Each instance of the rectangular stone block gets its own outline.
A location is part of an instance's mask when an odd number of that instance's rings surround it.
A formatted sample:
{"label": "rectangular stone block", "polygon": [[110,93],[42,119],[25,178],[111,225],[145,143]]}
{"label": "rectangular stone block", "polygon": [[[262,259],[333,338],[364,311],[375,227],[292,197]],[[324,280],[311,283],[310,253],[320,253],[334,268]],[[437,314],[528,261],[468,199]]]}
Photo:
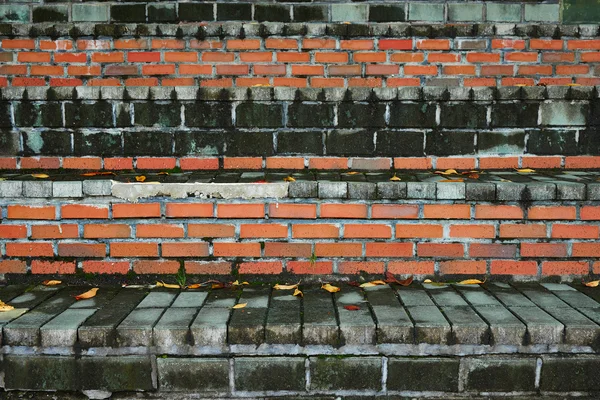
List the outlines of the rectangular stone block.
{"label": "rectangular stone block", "polygon": [[158,376],[159,387],[161,391],[172,392],[184,391],[187,392],[227,392],[229,389],[229,360],[226,358],[162,358],[157,358]]}
{"label": "rectangular stone block", "polygon": [[[423,357],[421,358],[390,358],[388,361],[388,369],[387,386],[388,390],[413,391],[427,391],[454,392],[458,391],[458,385],[459,359],[455,358]],[[431,379],[434,375],[435,379]]]}
{"label": "rectangular stone block", "polygon": [[600,23],[600,0],[562,0],[562,17],[564,23]]}
{"label": "rectangular stone block", "polygon": [[253,392],[276,391],[304,391],[306,386],[305,357],[270,357],[236,357],[234,360],[234,379],[236,391],[249,391]]}
{"label": "rectangular stone block", "polygon": [[517,4],[487,3],[487,21],[498,22],[521,22],[521,5]]}
{"label": "rectangular stone block", "polygon": [[51,181],[23,181],[23,195],[26,197],[42,198],[43,197],[52,197],[52,187],[53,185]]}
{"label": "rectangular stone block", "polygon": [[310,390],[373,390],[377,391],[381,390],[382,365],[382,361],[380,357],[323,357],[310,357],[310,369],[311,379]]}
{"label": "rectangular stone block", "polygon": [[466,371],[465,390],[470,391],[509,392],[520,392],[535,391],[536,364],[537,362],[535,357],[526,358],[506,357],[507,358],[491,357],[484,357],[474,358],[470,357],[462,360],[463,367]]}
{"label": "rectangular stone block", "polygon": [[9,197],[21,197],[23,194],[23,181],[0,181],[0,197],[6,198]]}
{"label": "rectangular stone block", "polygon": [[444,4],[432,3],[410,2],[409,5],[409,21],[414,21],[442,22],[444,19]]}
{"label": "rectangular stone block", "polygon": [[82,390],[98,390],[112,392],[119,392],[150,391],[156,389],[153,377],[153,372],[151,356],[110,356],[106,357],[99,356],[95,357],[83,357],[79,359],[77,365],[78,369],[77,374],[78,382]]}
{"label": "rectangular stone block", "polygon": [[597,382],[600,369],[600,357],[592,356],[577,355],[579,356],[564,357],[554,356],[543,357],[540,381],[540,388],[542,391],[563,392],[586,392],[591,391],[596,392],[595,382]]}
{"label": "rectangular stone block", "polygon": [[33,390],[57,390],[74,391],[79,389],[81,384],[78,378],[78,364],[75,357],[61,356],[25,355],[26,356],[9,355],[4,358],[3,364],[4,374],[4,385],[6,389]]}
{"label": "rectangular stone block", "polygon": [[73,4],[71,12],[71,20],[74,22],[103,22],[109,20],[109,8],[107,4]]}
{"label": "rectangular stone block", "polygon": [[112,181],[108,180],[85,180],[82,185],[83,193],[87,195],[94,196],[111,196]]}
{"label": "rectangular stone block", "polygon": [[587,104],[574,102],[573,103],[562,101],[550,101],[541,104],[541,125],[558,126],[582,126],[586,125],[588,110]]}
{"label": "rectangular stone block", "polygon": [[59,182],[53,182],[52,187],[52,197],[73,198],[78,198],[83,197],[82,181],[61,181]]}
{"label": "rectangular stone block", "polygon": [[352,4],[349,3],[345,4],[331,4],[331,20],[335,22],[362,22],[367,21],[367,17],[368,9],[366,4]]}

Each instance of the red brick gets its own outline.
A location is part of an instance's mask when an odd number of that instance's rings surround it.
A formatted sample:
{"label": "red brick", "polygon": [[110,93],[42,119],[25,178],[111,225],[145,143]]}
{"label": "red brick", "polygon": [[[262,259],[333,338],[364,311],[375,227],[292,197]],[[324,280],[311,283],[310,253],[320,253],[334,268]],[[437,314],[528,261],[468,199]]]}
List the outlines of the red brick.
{"label": "red brick", "polygon": [[387,225],[379,224],[346,224],[344,227],[344,238],[391,238],[392,234],[391,230],[391,226]]}
{"label": "red brick", "polygon": [[574,206],[533,206],[528,209],[528,219],[535,220],[576,220],[576,210]]}
{"label": "red brick", "polygon": [[273,204],[269,204],[268,213],[270,218],[281,218],[304,219],[312,219],[316,218],[317,209],[316,204],[300,204],[278,203]]}
{"label": "red brick", "polygon": [[357,218],[362,219],[367,218],[367,204],[347,204],[325,203],[320,205],[320,218]]}
{"label": "red brick", "polygon": [[70,78],[50,78],[49,82],[50,86],[57,87],[65,87],[82,86],[84,82],[80,79]]}
{"label": "red brick", "polygon": [[338,266],[338,272],[342,274],[358,274],[364,272],[374,274],[382,274],[384,271],[384,267],[385,267],[383,262],[363,261],[347,261],[343,262],[340,262]]}
{"label": "red brick", "polygon": [[125,58],[124,57],[124,53],[122,52],[112,52],[108,53],[93,53],[91,56],[91,60],[92,62],[101,63],[107,63],[124,62]]}
{"label": "red brick", "polygon": [[158,79],[156,78],[130,78],[125,80],[125,86],[158,86]]}
{"label": "red brick", "polygon": [[389,170],[391,165],[391,159],[382,157],[374,158],[357,158],[359,157],[350,159],[351,165],[352,170]]}
{"label": "red brick", "polygon": [[542,238],[546,237],[546,225],[542,224],[500,224],[499,238]]}
{"label": "red brick", "polygon": [[215,274],[220,275],[227,275],[231,274],[232,266],[230,262],[222,261],[206,261],[202,262],[196,261],[185,261],[185,270],[187,274],[211,275]]}
{"label": "red brick", "polygon": [[44,62],[48,63],[51,61],[51,57],[50,53],[36,52],[21,52],[17,54],[17,61],[22,63],[39,62]]}
{"label": "red brick", "polygon": [[406,257],[408,258],[413,256],[413,243],[402,243],[368,242],[366,245],[366,250],[365,257]]}
{"label": "red brick", "polygon": [[464,87],[491,87],[496,86],[496,79],[494,78],[464,78],[463,83]]}
{"label": "red brick", "polygon": [[7,49],[35,49],[35,40],[31,39],[3,39],[2,42],[2,48]]}
{"label": "red brick", "polygon": [[419,224],[396,224],[396,238],[441,238],[443,235],[443,225]]}
{"label": "red brick", "polygon": [[17,161],[16,157],[0,157],[0,169],[8,169],[12,170],[17,168]]}
{"label": "red brick", "polygon": [[466,60],[471,63],[487,63],[500,62],[500,53],[486,53],[474,52],[470,52],[466,54]]}
{"label": "red brick", "polygon": [[270,49],[298,49],[298,41],[295,39],[288,39],[270,38],[265,39],[265,48]]}
{"label": "red brick", "polygon": [[581,220],[600,220],[600,206],[582,206],[580,210],[580,216]]}
{"label": "red brick", "polygon": [[475,75],[476,71],[475,66],[465,65],[452,65],[448,66],[444,66],[442,72],[445,75]]}
{"label": "red brick", "polygon": [[108,207],[104,206],[87,205],[73,204],[66,204],[61,206],[61,219],[108,219]]}
{"label": "red brick", "polygon": [[112,262],[110,261],[83,261],[82,263],[83,273],[102,274],[127,274],[130,269],[130,263],[127,261]]}
{"label": "red brick", "polygon": [[568,275],[585,275],[589,274],[589,262],[585,261],[546,261],[542,263],[542,275],[559,275],[563,276]]}
{"label": "red brick", "polygon": [[315,255],[319,257],[362,257],[362,244],[358,243],[315,243]]}
{"label": "red brick", "polygon": [[324,75],[324,66],[320,65],[293,65],[292,68],[292,75]]}
{"label": "red brick", "polygon": [[[386,62],[387,58],[387,53],[383,52],[355,52],[353,55],[354,62],[370,62],[368,63],[377,62]],[[367,64],[367,72],[369,66]],[[394,65],[395,68],[399,66]]]}
{"label": "red brick", "polygon": [[600,257],[600,243],[591,242],[587,243],[581,243],[577,242],[572,244],[572,257]]}
{"label": "red brick", "polygon": [[312,244],[308,243],[298,243],[276,242],[265,242],[264,255],[266,257],[296,257],[307,258],[311,257],[312,253]]}
{"label": "red brick", "polygon": [[328,66],[328,70],[329,76],[342,76],[361,75],[361,66],[356,64],[354,65],[334,65]]}
{"label": "red brick", "polygon": [[174,39],[152,39],[151,43],[151,47],[154,49],[183,49],[185,46],[185,42],[184,40]]}
{"label": "red brick", "polygon": [[52,261],[47,261],[33,260],[31,264],[31,272],[34,274],[71,274],[75,273],[76,268],[76,264],[74,262]]}
{"label": "red brick", "polygon": [[310,158],[309,163],[309,169],[340,169],[344,170],[348,168],[348,159],[340,157],[320,157],[316,158]]}
{"label": "red brick", "polygon": [[62,224],[58,225],[31,225],[31,239],[60,239],[79,238],[79,232],[78,225],[74,224]]}
{"label": "red brick", "polygon": [[213,255],[217,257],[221,256],[226,257],[261,257],[261,247],[260,243],[240,243],[218,242],[214,242],[213,245]]}
{"label": "red brick", "polygon": [[216,71],[217,75],[248,75],[249,73],[249,66],[247,65],[217,65],[216,67]]}
{"label": "red brick", "polygon": [[600,227],[596,225],[586,225],[552,224],[551,238],[555,238],[572,239],[576,238],[581,239],[598,239],[600,230]]}
{"label": "red brick", "polygon": [[464,258],[464,245],[457,243],[417,243],[417,255],[420,257],[452,258]]}
{"label": "red brick", "polygon": [[178,241],[173,243],[171,242],[164,242],[161,244],[162,252],[162,257],[205,257],[209,256],[209,247],[208,243],[204,242],[184,242]]}
{"label": "red brick", "polygon": [[285,75],[286,73],[286,66],[284,65],[264,65],[256,64],[254,65],[253,66],[253,71],[255,75]]}
{"label": "red brick", "polygon": [[522,66],[519,66],[518,70],[518,74],[523,75],[552,75],[552,66],[550,65],[526,65]]}
{"label": "red brick", "polygon": [[495,238],[495,225],[470,224],[468,225],[450,225],[450,237],[469,238]]}
{"label": "red brick", "polygon": [[10,239],[27,238],[27,227],[24,225],[14,225],[0,224],[0,238],[5,239]]}
{"label": "red brick", "polygon": [[538,58],[538,53],[536,52],[507,52],[509,53],[505,53],[505,61],[516,62],[537,62]]}
{"label": "red brick", "polygon": [[72,50],[73,48],[73,42],[70,40],[40,40],[40,49],[43,50]]}
{"label": "red brick", "polygon": [[264,204],[260,203],[247,203],[243,204],[217,204],[217,218],[256,218],[263,219],[265,215]]}
{"label": "red brick", "polygon": [[[183,64],[179,66],[179,73],[182,75],[212,75],[213,66],[209,65]],[[205,83],[207,81],[203,81],[205,84],[202,86],[231,86],[231,79],[228,78],[220,80],[216,80],[212,83],[219,83],[218,85],[216,84],[209,85]]]}
{"label": "red brick", "polygon": [[445,275],[481,275],[486,274],[487,266],[485,261],[457,260],[451,261],[443,261],[439,263],[439,270],[440,274]]}
{"label": "red brick", "polygon": [[109,50],[111,46],[111,42],[108,40],[85,40],[81,39],[76,41],[76,45],[77,49],[82,50]]}
{"label": "red brick", "polygon": [[572,82],[572,78],[541,78],[539,81],[539,85],[546,86],[559,86],[570,85]]}
{"label": "red brick", "polygon": [[32,242],[22,243],[6,242],[6,251],[5,255],[9,257],[50,257],[54,256],[54,252],[53,248],[52,243],[46,242]]}
{"label": "red brick", "polygon": [[474,258],[515,258],[517,251],[517,245],[508,244],[472,243],[469,246],[469,257]]}
{"label": "red brick", "polygon": [[565,168],[570,169],[584,169],[591,168],[593,169],[600,168],[600,157],[596,156],[574,156],[570,157],[565,157]]}
{"label": "red brick", "polygon": [[521,243],[521,257],[567,257],[567,243]]}
{"label": "red brick", "polygon": [[[32,65],[30,68],[30,75],[45,75],[60,76],[64,74],[64,67],[60,66],[42,66]],[[69,75],[76,75],[70,72],[69,72]]]}
{"label": "red brick", "polygon": [[184,230],[182,225],[166,224],[138,224],[136,227],[136,237],[141,238],[180,238],[184,237]]}
{"label": "red brick", "polygon": [[175,168],[176,164],[176,159],[171,157],[138,157],[136,161],[136,165],[137,169],[144,170],[151,170],[170,169]]}
{"label": "red brick", "polygon": [[393,53],[390,57],[390,61],[394,62],[407,63],[414,63],[423,62],[425,58],[423,53]]}
{"label": "red brick", "polygon": [[416,41],[416,48],[424,50],[446,50],[450,49],[450,41],[446,39],[421,39]]}
{"label": "red brick", "polygon": [[261,157],[225,157],[223,160],[223,169],[262,169],[263,161]]}
{"label": "red brick", "polygon": [[266,224],[240,224],[240,238],[287,238],[288,234],[288,227],[287,225],[264,223]]}
{"label": "red brick", "polygon": [[110,257],[158,257],[158,243],[153,243],[141,242],[114,242],[110,243]]}
{"label": "red brick", "polygon": [[191,170],[217,170],[219,167],[219,162],[218,158],[214,157],[209,158],[195,157],[186,157],[179,159],[181,169],[186,171]]}
{"label": "red brick", "polygon": [[102,161],[100,157],[68,157],[63,159],[63,169],[88,170],[98,170],[102,169]]}
{"label": "red brick", "polygon": [[432,168],[432,159],[424,157],[404,157],[400,158],[393,158],[394,165],[394,169],[403,170],[427,170]]}
{"label": "red brick", "polygon": [[419,209],[419,205],[408,205],[386,204],[373,204],[371,208],[371,218],[376,219],[414,219],[418,218]]}
{"label": "red brick", "polygon": [[339,227],[335,225],[329,224],[292,224],[292,238],[339,238]]}
{"label": "red brick", "polygon": [[283,270],[283,264],[279,261],[259,261],[255,262],[244,262],[239,264],[239,268],[238,270],[240,274],[280,274]]}
{"label": "red brick", "polygon": [[7,206],[7,215],[8,219],[15,219],[38,220],[52,220],[56,219],[56,211],[54,206],[30,206],[12,205]]}
{"label": "red brick", "polygon": [[189,42],[190,46],[190,48],[195,49],[219,49],[223,48],[223,43],[220,41],[215,40],[211,40],[203,41],[195,39],[191,39]]}
{"label": "red brick", "polygon": [[266,157],[266,168],[271,169],[284,169],[288,170],[299,169],[304,169],[304,158],[300,157]]}
{"label": "red brick", "polygon": [[398,275],[433,275],[434,271],[435,265],[433,261],[390,261],[388,264],[388,272]]}
{"label": "red brick", "polygon": [[372,64],[367,64],[366,67],[366,75],[394,75],[399,73],[399,65]]}
{"label": "red brick", "polygon": [[307,274],[324,275],[333,273],[333,263],[330,261],[319,261],[315,262],[305,261],[287,261],[286,266],[287,272],[295,274]]}
{"label": "red brick", "polygon": [[424,214],[424,218],[431,219],[470,219],[470,205],[466,204],[441,205],[433,204],[426,204],[423,206]]}
{"label": "red brick", "polygon": [[87,54],[85,53],[55,53],[54,56],[54,61],[57,63],[86,63],[87,61]]}
{"label": "red brick", "polygon": [[162,86],[174,86],[172,87],[181,86],[196,86],[195,79],[193,78],[162,78],[161,83]]}
{"label": "red brick", "polygon": [[215,237],[235,237],[235,228],[233,225],[217,224],[188,224],[188,237],[214,238]]}
{"label": "red brick", "polygon": [[460,169],[469,170],[474,169],[476,165],[476,161],[474,157],[438,157],[436,163],[436,169]]}
{"label": "red brick", "polygon": [[164,62],[198,62],[198,53],[194,52],[164,52]]}
{"label": "red brick", "polygon": [[303,39],[302,44],[302,49],[335,49],[336,45],[336,40],[332,39],[316,38],[306,38],[308,39]]}
{"label": "red brick", "polygon": [[516,206],[504,205],[475,205],[475,219],[523,219],[524,215],[523,211],[520,207]]}
{"label": "red brick", "polygon": [[429,65],[425,66],[419,66],[405,65],[404,68],[404,74],[407,75],[437,75],[438,71],[438,67],[436,66]]}
{"label": "red brick", "polygon": [[209,218],[213,216],[213,203],[166,203],[166,218]]}
{"label": "red brick", "polygon": [[383,87],[383,82],[382,78],[378,77],[371,77],[363,78],[356,77],[348,79],[348,87],[368,87],[372,88],[377,87]]}
{"label": "red brick", "polygon": [[522,156],[521,159],[523,168],[530,168],[547,169],[560,168],[562,163],[562,156]]}
{"label": "red brick", "polygon": [[131,226],[123,224],[86,224],[84,227],[84,238],[98,239],[101,238],[131,238]]}
{"label": "red brick", "polygon": [[58,243],[58,255],[61,257],[90,257],[101,258],[106,256],[106,245],[102,243],[103,244],[79,243]]}
{"label": "red brick", "polygon": [[142,75],[169,75],[175,73],[175,64],[161,64],[159,65],[142,65]]}
{"label": "red brick", "polygon": [[514,66],[510,65],[482,65],[481,68],[481,72],[480,72],[482,76],[491,75],[514,75]]}
{"label": "red brick", "polygon": [[26,262],[18,260],[0,260],[0,273],[4,274],[9,273],[17,273],[22,274],[26,273]]}
{"label": "red brick", "polygon": [[20,162],[21,160],[21,169],[56,169],[60,168],[60,159],[57,157],[21,157]]}
{"label": "red brick", "polygon": [[358,39],[354,40],[340,40],[340,48],[347,50],[372,50],[374,47],[374,41],[371,39]]}
{"label": "red brick", "polygon": [[[542,62],[575,62],[575,53],[557,52],[542,52]],[[581,61],[585,62],[585,55],[586,53],[581,54]]]}
{"label": "red brick", "polygon": [[538,266],[536,261],[523,261],[501,260],[493,260],[490,264],[490,273],[493,275],[537,275],[538,271]]}
{"label": "red brick", "polygon": [[126,170],[133,169],[133,158],[104,158],[104,166],[106,170]]}
{"label": "red brick", "polygon": [[567,43],[567,47],[569,50],[586,49],[600,49],[600,40],[596,39],[592,40],[568,40]]}
{"label": "red brick", "polygon": [[315,62],[320,63],[348,63],[348,53],[342,52],[316,52],[315,55]]}
{"label": "red brick", "polygon": [[[600,52],[588,52],[586,53],[582,53],[580,54],[580,58],[582,62],[600,62]],[[573,58],[572,60],[558,60],[561,61],[574,61],[574,57],[574,53],[556,53],[559,54],[571,55]]]}
{"label": "red brick", "polygon": [[136,274],[176,274],[180,267],[180,261],[154,260],[139,260],[133,262],[133,269]]}
{"label": "red brick", "polygon": [[519,157],[481,157],[479,160],[479,167],[482,169],[511,169],[519,167]]}
{"label": "red brick", "polygon": [[144,204],[113,204],[112,207],[113,214],[113,218],[146,218],[159,217],[161,216],[160,203],[146,203]]}
{"label": "red brick", "polygon": [[591,71],[589,65],[559,65],[557,66],[556,67],[556,74],[559,75],[574,75],[587,74]]}
{"label": "red brick", "polygon": [[[456,53],[429,53],[428,58],[428,62],[431,63],[453,63],[460,62],[461,58],[461,55]],[[474,66],[473,69],[474,71]]]}
{"label": "red brick", "polygon": [[23,86],[45,86],[46,82],[44,78],[32,78],[20,77],[16,77],[12,79],[12,86],[18,87]]}
{"label": "red brick", "polygon": [[530,39],[529,45],[530,49],[543,50],[562,50],[564,44],[562,40],[556,40],[536,39]]}
{"label": "red brick", "polygon": [[114,47],[116,49],[144,49],[148,47],[148,39],[119,39],[113,41]]}
{"label": "red brick", "polygon": [[[239,53],[240,61],[245,62],[272,62],[274,53],[268,52],[249,52],[247,53]],[[292,53],[295,54],[299,54],[303,56],[309,56],[306,58],[310,58],[308,53]],[[278,53],[278,57],[281,55],[283,56],[289,53]],[[278,58],[279,62],[283,62],[285,61]],[[230,61],[233,61],[234,58],[232,57]],[[230,54],[233,56],[233,53],[228,53]],[[225,52],[220,54],[226,54]]]}

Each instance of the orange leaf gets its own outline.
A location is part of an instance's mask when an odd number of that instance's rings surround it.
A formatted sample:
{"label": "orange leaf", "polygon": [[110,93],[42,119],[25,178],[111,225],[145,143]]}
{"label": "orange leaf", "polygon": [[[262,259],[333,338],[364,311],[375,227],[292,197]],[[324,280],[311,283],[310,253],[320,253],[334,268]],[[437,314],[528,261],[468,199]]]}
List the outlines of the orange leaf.
{"label": "orange leaf", "polygon": [[81,174],[81,176],[89,177],[96,176],[115,175],[117,175],[113,172],[107,171],[98,171],[94,172],[89,172]]}
{"label": "orange leaf", "polygon": [[45,286],[52,286],[59,285],[63,282],[59,280],[46,280],[41,283]]}
{"label": "orange leaf", "polygon": [[98,288],[92,288],[92,289],[77,296],[75,296],[75,299],[78,300],[87,299],[95,297],[97,292],[100,289]]}
{"label": "orange leaf", "polygon": [[386,272],[385,277],[385,282],[390,283],[396,283],[402,286],[409,286],[413,281],[413,277],[411,276],[406,279],[402,280],[398,280],[392,273],[388,272]]}
{"label": "orange leaf", "polygon": [[464,182],[464,179],[462,178],[458,178],[456,179],[447,179],[441,180],[438,182]]}
{"label": "orange leaf", "polygon": [[32,174],[31,176],[35,178],[42,179],[49,178],[49,175],[45,174]]}
{"label": "orange leaf", "polygon": [[582,282],[584,286],[589,287],[598,287],[600,283],[600,280],[595,280],[597,281],[592,281],[585,283],[587,282]]}
{"label": "orange leaf", "polygon": [[323,284],[321,288],[331,293],[339,292],[341,289],[338,287],[332,285],[328,283],[327,284]]}
{"label": "orange leaf", "polygon": [[146,177],[142,175],[143,176],[136,176],[135,179],[137,182],[144,182],[146,179]]}
{"label": "orange leaf", "polygon": [[3,312],[12,310],[15,308],[12,306],[7,304],[2,301],[0,301],[0,312]]}
{"label": "orange leaf", "polygon": [[355,311],[360,310],[360,307],[356,305],[348,305],[344,306],[345,309],[351,311]]}
{"label": "orange leaf", "polygon": [[235,309],[239,309],[243,308],[247,306],[247,303],[239,303],[235,305],[231,308]]}
{"label": "orange leaf", "polygon": [[202,285],[198,283],[194,284],[192,284],[187,286],[187,289],[197,289],[201,287]]}

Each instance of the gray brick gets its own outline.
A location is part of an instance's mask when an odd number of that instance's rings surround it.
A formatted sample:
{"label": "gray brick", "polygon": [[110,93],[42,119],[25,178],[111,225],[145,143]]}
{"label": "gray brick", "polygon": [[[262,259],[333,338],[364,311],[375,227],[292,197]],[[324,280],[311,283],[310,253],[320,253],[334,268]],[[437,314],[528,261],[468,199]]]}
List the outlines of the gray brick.
{"label": "gray brick", "polygon": [[15,5],[0,5],[0,22],[30,22],[30,14],[29,7],[23,4]]}
{"label": "gray brick", "polygon": [[[388,390],[419,391],[429,391],[454,392],[458,391],[458,382],[459,360],[450,358],[424,357],[422,358],[390,358],[388,362],[388,375],[387,384]],[[435,379],[430,378],[435,375]]]}
{"label": "gray brick", "polygon": [[432,182],[407,182],[407,199],[436,199],[436,184]]}
{"label": "gray brick", "polygon": [[331,4],[331,20],[335,22],[335,21],[352,22],[362,22],[367,21],[367,4]]}
{"label": "gray brick", "polygon": [[587,185],[587,199],[590,200],[600,200],[600,184],[598,183],[592,183]]}
{"label": "gray brick", "polygon": [[497,183],[496,188],[496,199],[503,201],[519,201],[523,199],[523,195],[525,191],[526,185],[519,183],[501,182],[503,183]]}
{"label": "gray brick", "polygon": [[436,21],[440,21],[440,22],[444,20],[444,4],[434,3],[424,3],[411,2],[409,5],[409,21],[427,21],[431,22]]}
{"label": "gray brick", "polygon": [[53,186],[51,181],[23,181],[23,195],[26,197],[52,197],[52,186]]}
{"label": "gray brick", "polygon": [[402,199],[406,198],[407,194],[407,184],[404,182],[396,182],[393,181],[389,182],[377,182],[377,197],[380,199]]}
{"label": "gray brick", "polygon": [[512,358],[483,357],[479,358],[465,358],[462,363],[466,372],[465,390],[472,391],[509,392],[518,391],[516,392],[535,391],[536,359],[534,357],[518,359]]}
{"label": "gray brick", "polygon": [[465,196],[466,200],[470,200],[491,201],[495,200],[496,192],[496,185],[492,183],[479,183],[467,182],[466,185],[466,192]]}
{"label": "gray brick", "polygon": [[52,194],[53,197],[67,197],[74,198],[83,197],[82,181],[65,181],[63,182],[53,182],[52,189],[53,193]]}
{"label": "gray brick", "polygon": [[487,3],[487,20],[495,22],[521,22],[521,5],[517,4]]}
{"label": "gray brick", "polygon": [[526,185],[525,200],[554,200],[556,197],[556,185],[552,183],[532,183]]}
{"label": "gray brick", "polygon": [[589,391],[597,391],[596,384],[600,367],[600,358],[591,356],[579,356],[575,357],[543,357],[540,384],[540,389],[544,391],[562,392]]}
{"label": "gray brick", "polygon": [[327,199],[328,198],[346,198],[348,193],[348,189],[347,182],[323,182],[318,182],[318,194],[319,198]]}
{"label": "gray brick", "polygon": [[315,181],[296,181],[294,182],[290,182],[288,188],[288,196],[295,198],[316,198],[318,195],[318,183]]}
{"label": "gray brick", "polygon": [[473,3],[448,3],[448,20],[461,22],[468,21],[483,21],[483,4]]}
{"label": "gray brick", "polygon": [[0,197],[21,197],[23,194],[23,181],[0,181]]}
{"label": "gray brick", "polygon": [[215,391],[226,392],[229,388],[229,361],[225,358],[157,358],[158,376],[159,387],[161,391],[198,391],[202,392],[209,391]]}
{"label": "gray brick", "polygon": [[527,22],[559,22],[559,12],[560,4],[525,4],[525,8],[524,19]]}
{"label": "gray brick", "polygon": [[83,193],[87,195],[94,196],[111,196],[112,181],[108,180],[84,180],[83,183]]}
{"label": "gray brick", "polygon": [[570,103],[562,101],[554,101],[550,102],[541,103],[541,125],[558,126],[582,126],[586,125],[587,106],[580,103]]}
{"label": "gray brick", "polygon": [[310,358],[311,386],[311,390],[381,390],[381,376],[382,372],[381,367],[382,362],[380,357],[349,357],[345,358],[331,357]]}
{"label": "gray brick", "polygon": [[241,391],[300,391],[305,389],[305,359],[301,357],[239,357],[234,359],[234,369],[235,389]]}
{"label": "gray brick", "polygon": [[109,11],[108,4],[72,4],[71,20],[74,22],[80,22],[84,21],[89,22],[101,22],[109,20]]}
{"label": "gray brick", "polygon": [[369,182],[348,182],[348,198],[353,199],[370,200],[376,198],[376,184]]}
{"label": "gray brick", "polygon": [[436,183],[437,195],[437,199],[444,200],[454,200],[465,199],[465,184],[460,182],[456,183],[452,182],[448,183],[441,183]]}

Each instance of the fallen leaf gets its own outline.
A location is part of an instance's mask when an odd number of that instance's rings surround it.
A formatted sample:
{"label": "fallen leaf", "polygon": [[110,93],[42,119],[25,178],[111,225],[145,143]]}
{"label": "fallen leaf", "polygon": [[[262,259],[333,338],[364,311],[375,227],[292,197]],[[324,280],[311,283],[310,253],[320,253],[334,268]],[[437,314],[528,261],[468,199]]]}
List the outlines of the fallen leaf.
{"label": "fallen leaf", "polygon": [[87,299],[95,297],[97,292],[100,289],[98,288],[92,288],[92,289],[79,295],[75,296],[75,299],[78,300]]}
{"label": "fallen leaf", "polygon": [[469,174],[468,177],[470,179],[479,179],[480,175],[477,173],[471,173],[473,174]]}
{"label": "fallen leaf", "polygon": [[516,169],[517,172],[522,173],[534,173],[535,171],[534,169],[526,168],[522,169]]}
{"label": "fallen leaf", "polygon": [[201,287],[202,285],[198,283],[194,284],[192,284],[187,286],[186,288],[189,289],[197,289]]}
{"label": "fallen leaf", "polygon": [[0,181],[4,181],[8,178],[0,178]]}
{"label": "fallen leaf", "polygon": [[341,289],[338,287],[330,285],[332,284],[326,283],[328,284],[323,284],[321,288],[331,293],[339,292]]}
{"label": "fallen leaf", "polygon": [[600,280],[595,280],[597,281],[592,281],[585,283],[587,282],[582,282],[584,286],[589,287],[598,287],[600,283]]}
{"label": "fallen leaf", "polygon": [[49,178],[49,175],[45,174],[32,174],[31,176],[35,178],[42,179]]}
{"label": "fallen leaf", "polygon": [[289,285],[284,285],[276,284],[273,288],[273,289],[278,290],[288,290],[295,289],[297,288],[299,284]]}
{"label": "fallen leaf", "polygon": [[143,289],[141,288],[148,289],[153,289],[157,287],[156,285],[142,285],[138,284],[132,285],[123,284],[122,286],[123,288],[132,289]]}
{"label": "fallen leaf", "polygon": [[87,177],[96,176],[115,175],[117,175],[113,172],[109,171],[98,171],[94,172],[90,172],[81,174],[81,176]]}
{"label": "fallen leaf", "polygon": [[392,273],[388,271],[385,275],[385,282],[388,283],[396,283],[402,286],[409,286],[413,281],[413,277],[411,276],[406,279],[402,280],[398,280]]}
{"label": "fallen leaf", "polygon": [[355,311],[360,310],[360,307],[356,305],[346,305],[345,304],[344,309],[351,311]]}
{"label": "fallen leaf", "polygon": [[482,281],[477,279],[466,279],[468,280],[464,280],[457,283],[465,285],[478,284],[482,284],[486,281]]}
{"label": "fallen leaf", "polygon": [[372,287],[380,285],[384,285],[387,283],[382,280],[376,280],[374,281],[373,281],[361,284],[360,287]]}
{"label": "fallen leaf", "polygon": [[232,286],[236,286],[249,285],[249,282],[245,281],[240,283],[237,279],[236,281],[232,282]]}
{"label": "fallen leaf", "polygon": [[169,172],[163,171],[162,171],[157,174],[159,175],[169,175]]}
{"label": "fallen leaf", "polygon": [[397,175],[395,174],[388,180],[393,181],[401,181],[401,178],[397,177]]}
{"label": "fallen leaf", "polygon": [[346,173],[348,174],[346,175],[356,175],[360,173],[357,171],[351,171]]}
{"label": "fallen leaf", "polygon": [[2,301],[0,301],[0,312],[4,312],[9,311],[14,309],[14,307],[5,303]]}
{"label": "fallen leaf", "polygon": [[221,289],[225,287],[226,286],[222,283],[212,283],[211,285],[211,289]]}
{"label": "fallen leaf", "polygon": [[464,182],[464,179],[462,178],[457,178],[455,179],[445,179],[438,182]]}
{"label": "fallen leaf", "polygon": [[287,182],[295,182],[296,180],[296,179],[290,176],[286,177],[283,180]]}
{"label": "fallen leaf", "polygon": [[272,85],[268,84],[256,84],[252,85],[252,87],[269,87]]}
{"label": "fallen leaf", "polygon": [[136,176],[135,179],[137,182],[144,182],[146,179],[146,177],[142,175],[143,176]]}
{"label": "fallen leaf", "polygon": [[180,285],[176,284],[168,284],[161,281],[158,281],[156,284],[157,287],[162,287],[172,289],[179,289],[181,288]]}
{"label": "fallen leaf", "polygon": [[267,181],[265,180],[258,180],[256,181],[252,182],[254,183],[267,183]]}
{"label": "fallen leaf", "polygon": [[571,83],[567,84],[567,86],[581,86],[581,84],[574,83]]}
{"label": "fallen leaf", "polygon": [[247,303],[239,303],[235,305],[231,308],[235,309],[239,309],[243,308],[247,306]]}
{"label": "fallen leaf", "polygon": [[301,291],[297,288],[294,291],[293,296],[303,297],[303,292]]}
{"label": "fallen leaf", "polygon": [[426,279],[422,282],[425,283],[432,283],[432,280],[430,279]]}
{"label": "fallen leaf", "polygon": [[503,178],[499,180],[502,182],[513,182],[511,180],[505,179]]}
{"label": "fallen leaf", "polygon": [[52,286],[59,285],[63,282],[59,280],[46,280],[41,283],[45,286]]}
{"label": "fallen leaf", "polygon": [[448,169],[444,171],[435,171],[436,174],[446,175],[457,174],[459,173],[454,169]]}

